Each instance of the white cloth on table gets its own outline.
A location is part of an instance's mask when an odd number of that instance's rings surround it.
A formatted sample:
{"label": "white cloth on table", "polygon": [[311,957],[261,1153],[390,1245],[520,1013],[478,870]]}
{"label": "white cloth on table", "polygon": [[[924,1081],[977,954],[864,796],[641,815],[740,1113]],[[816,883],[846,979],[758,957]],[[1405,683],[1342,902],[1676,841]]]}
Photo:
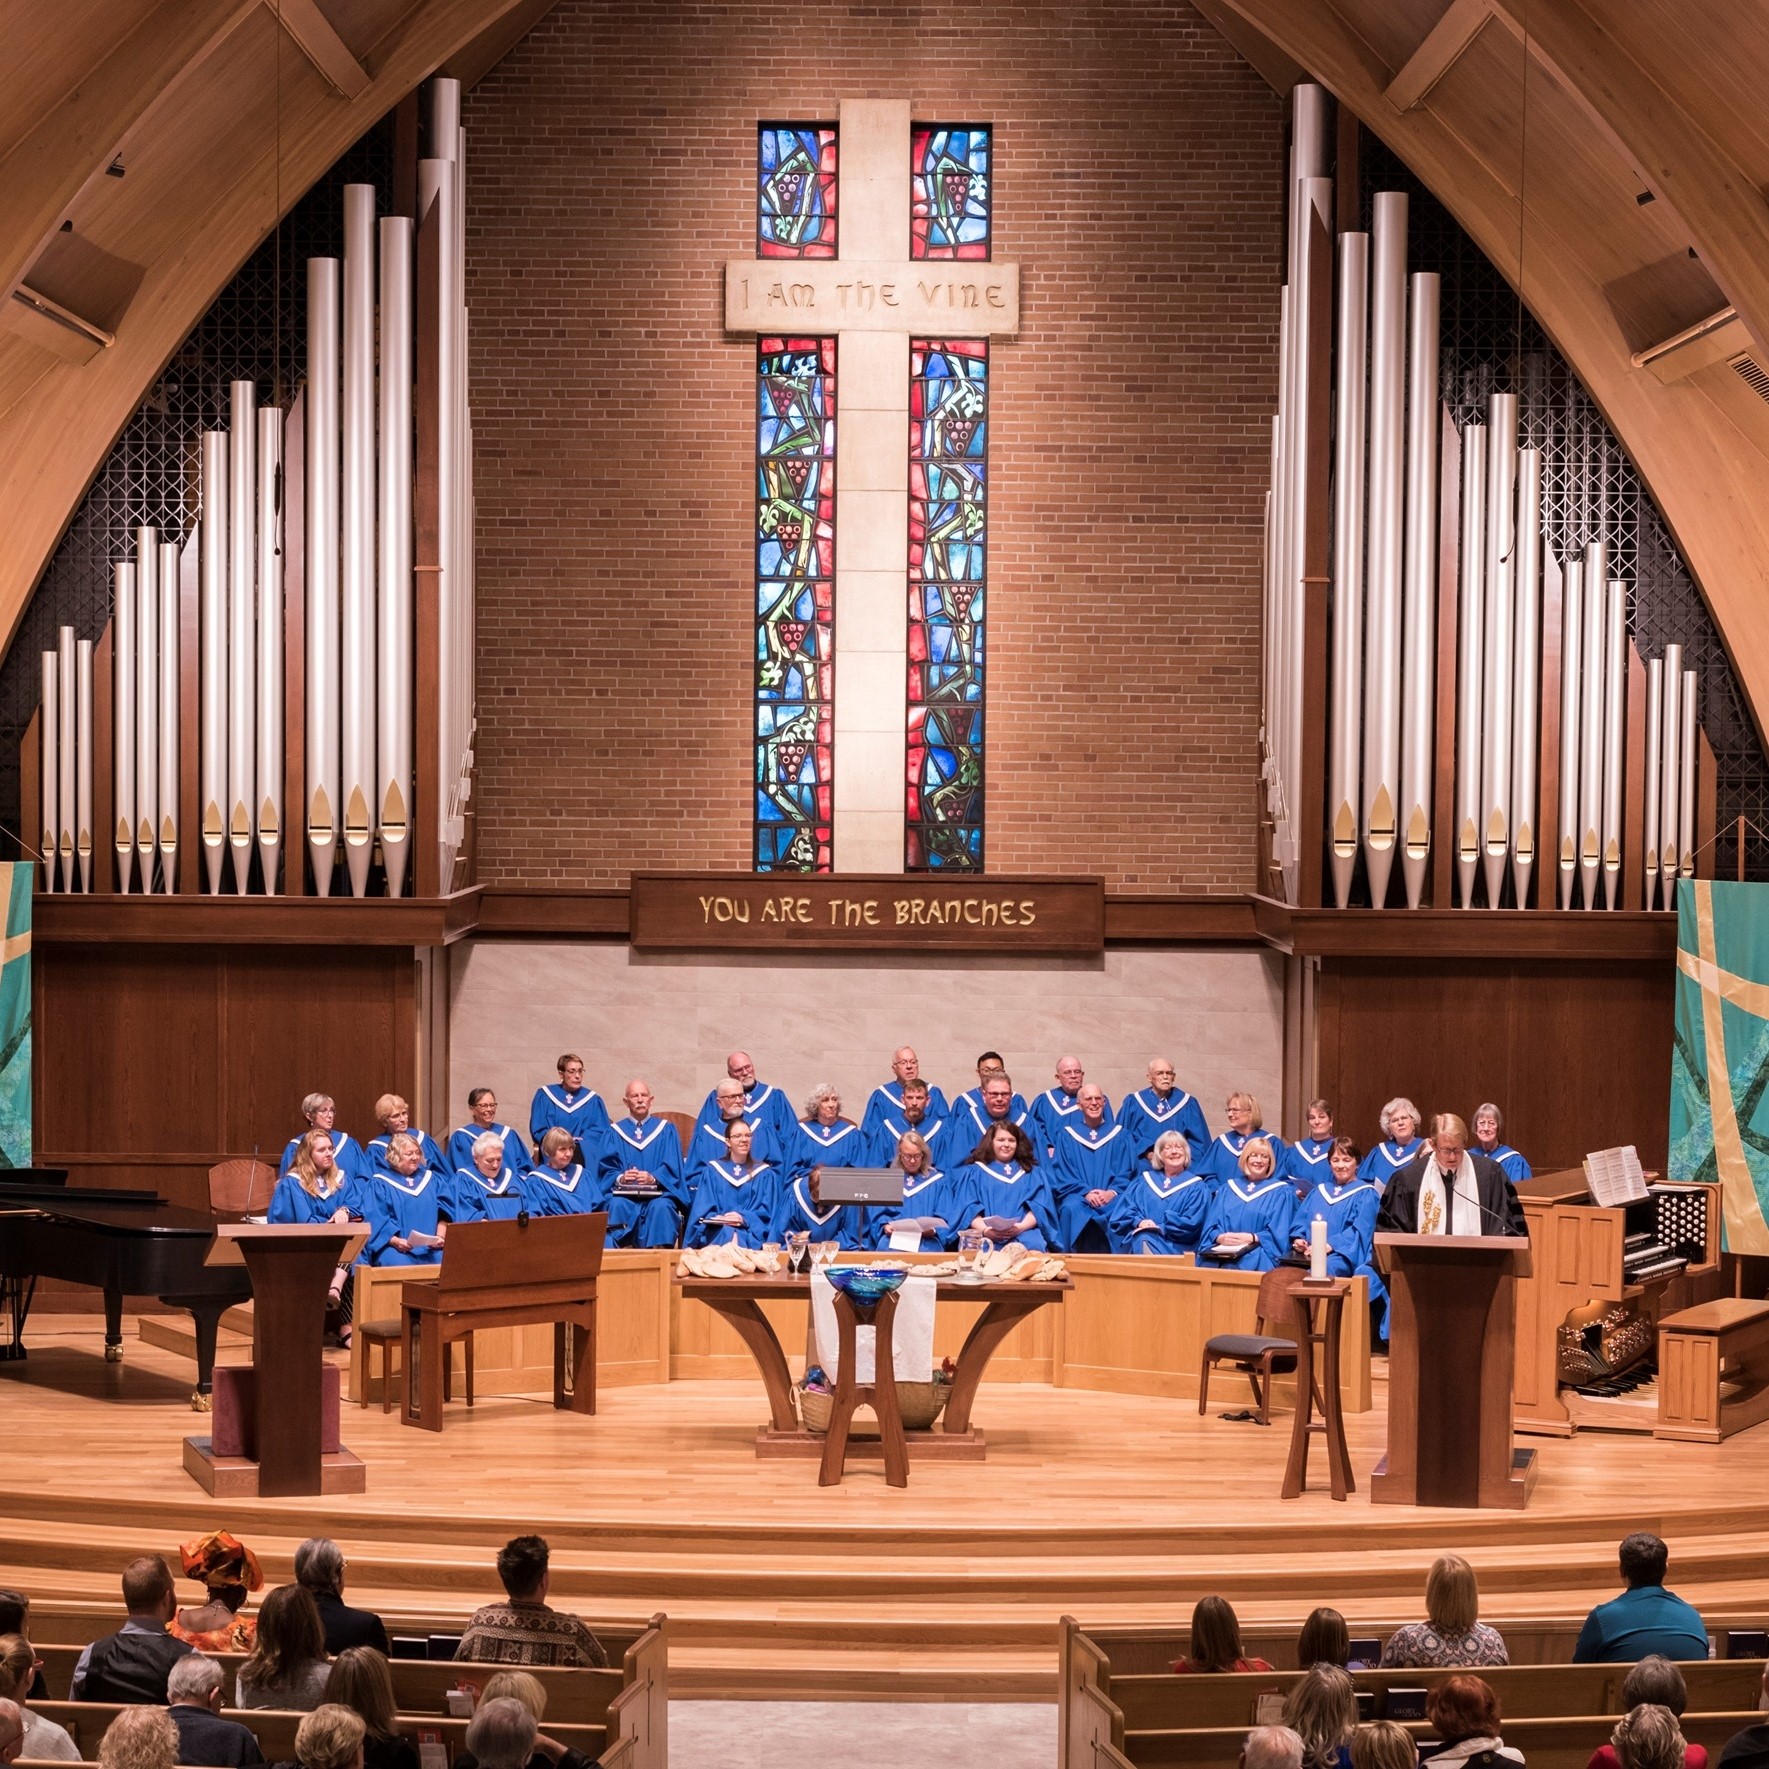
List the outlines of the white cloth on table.
{"label": "white cloth on table", "polygon": [[[923,1382],[932,1381],[936,1281],[932,1278],[911,1276],[898,1290],[892,1337],[893,1373],[896,1381]],[[839,1335],[834,1308],[835,1291],[822,1270],[815,1270],[811,1280],[812,1311],[817,1359],[834,1389],[838,1376]],[[876,1328],[862,1323],[855,1333],[856,1386],[867,1386],[874,1382]]]}

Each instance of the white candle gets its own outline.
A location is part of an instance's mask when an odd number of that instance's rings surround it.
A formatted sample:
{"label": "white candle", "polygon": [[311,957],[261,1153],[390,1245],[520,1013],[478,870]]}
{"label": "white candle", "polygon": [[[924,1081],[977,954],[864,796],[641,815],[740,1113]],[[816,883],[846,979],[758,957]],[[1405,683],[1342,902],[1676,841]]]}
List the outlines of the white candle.
{"label": "white candle", "polygon": [[1311,1279],[1318,1282],[1326,1280],[1328,1249],[1327,1225],[1323,1217],[1317,1216],[1311,1220],[1309,1246]]}

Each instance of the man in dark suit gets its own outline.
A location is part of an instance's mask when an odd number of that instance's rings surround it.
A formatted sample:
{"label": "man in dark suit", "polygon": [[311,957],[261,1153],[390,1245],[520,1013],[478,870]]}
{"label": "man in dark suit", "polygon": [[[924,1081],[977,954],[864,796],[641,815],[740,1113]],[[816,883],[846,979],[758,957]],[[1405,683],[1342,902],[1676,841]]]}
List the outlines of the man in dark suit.
{"label": "man in dark suit", "polygon": [[138,1557],[125,1568],[121,1584],[128,1617],[120,1630],[85,1647],[73,1672],[70,1694],[74,1700],[143,1704],[165,1703],[167,1677],[175,1661],[192,1651],[189,1645],[166,1631],[177,1609],[171,1572],[164,1559],[158,1555]]}
{"label": "man in dark suit", "polygon": [[1467,1149],[1467,1126],[1454,1114],[1440,1114],[1432,1120],[1429,1144],[1417,1157],[1396,1172],[1384,1192],[1376,1224],[1376,1233],[1478,1235],[1527,1237],[1527,1226],[1514,1188],[1498,1162]]}
{"label": "man in dark suit", "polygon": [[244,1769],[265,1762],[256,1735],[244,1725],[221,1717],[223,1673],[214,1660],[194,1652],[176,1662],[168,1676],[169,1713],[179,1733],[178,1763],[206,1769]]}
{"label": "man in dark suit", "polygon": [[390,1653],[389,1638],[380,1617],[371,1612],[347,1606],[342,1599],[346,1560],[336,1542],[328,1538],[310,1538],[299,1545],[293,1562],[296,1581],[314,1596],[324,1630],[326,1654],[333,1656],[351,1647],[368,1645],[387,1657]]}

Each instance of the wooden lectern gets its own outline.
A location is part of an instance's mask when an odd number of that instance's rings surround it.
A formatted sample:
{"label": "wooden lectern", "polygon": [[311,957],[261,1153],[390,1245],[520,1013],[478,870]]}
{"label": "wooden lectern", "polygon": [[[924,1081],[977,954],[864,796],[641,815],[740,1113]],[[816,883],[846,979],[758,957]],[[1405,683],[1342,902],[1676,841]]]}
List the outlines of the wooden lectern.
{"label": "wooden lectern", "polygon": [[1513,1449],[1513,1401],[1515,1280],[1532,1272],[1528,1239],[1500,1236],[1380,1234],[1375,1236],[1375,1254],[1388,1279],[1391,1301],[1388,1452],[1371,1477],[1372,1501],[1382,1503],[1522,1509],[1536,1480],[1535,1451]]}

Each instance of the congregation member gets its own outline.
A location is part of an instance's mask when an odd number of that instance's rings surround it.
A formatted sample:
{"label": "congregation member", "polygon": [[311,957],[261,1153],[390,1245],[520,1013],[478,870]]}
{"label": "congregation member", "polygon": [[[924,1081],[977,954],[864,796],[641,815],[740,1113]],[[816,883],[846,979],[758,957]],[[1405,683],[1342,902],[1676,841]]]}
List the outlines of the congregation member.
{"label": "congregation member", "polygon": [[[1198,1240],[1200,1256],[1217,1265],[1248,1271],[1267,1271],[1278,1265],[1290,1252],[1296,1205],[1292,1184],[1277,1174],[1273,1150],[1266,1141],[1250,1139],[1240,1152],[1237,1175],[1212,1188]],[[1240,1237],[1252,1237],[1244,1246]]]}
{"label": "congregation member", "polygon": [[222,1717],[225,1677],[218,1663],[198,1651],[174,1664],[168,1679],[169,1714],[179,1734],[178,1764],[210,1769],[248,1769],[265,1761],[256,1736],[247,1726]]}
{"label": "congregation member", "polygon": [[1191,1169],[1192,1145],[1180,1130],[1167,1130],[1154,1141],[1151,1162],[1126,1184],[1107,1221],[1113,1251],[1145,1254],[1195,1253],[1212,1189],[1208,1179]]}
{"label": "congregation member", "polygon": [[524,1666],[607,1667],[606,1653],[579,1617],[551,1608],[546,1601],[550,1587],[550,1549],[544,1538],[532,1534],[513,1537],[497,1555],[496,1569],[507,1596],[505,1601],[482,1606],[474,1612],[453,1654],[457,1661]]}
{"label": "congregation member", "polygon": [[543,1132],[540,1141],[540,1161],[524,1175],[523,1188],[530,1213],[536,1216],[558,1216],[591,1213],[603,1205],[599,1178],[578,1158],[579,1146],[571,1131],[554,1125]]}
{"label": "congregation member", "polygon": [[101,1739],[97,1759],[100,1769],[172,1769],[177,1760],[178,1732],[167,1712],[158,1706],[129,1707],[114,1718]]}
{"label": "congregation member", "polygon": [[488,1133],[496,1135],[504,1146],[503,1164],[516,1174],[524,1172],[532,1155],[520,1134],[497,1119],[498,1105],[494,1090],[484,1087],[474,1087],[468,1094],[469,1121],[452,1133],[445,1148],[445,1157],[450,1171],[457,1173],[475,1165],[474,1148],[479,1139]]}
{"label": "congregation member", "polygon": [[22,1720],[22,1745],[18,1754],[33,1760],[81,1761],[80,1750],[64,1727],[25,1706],[29,1692],[41,1668],[41,1661],[28,1639],[17,1633],[0,1634],[0,1701],[15,1705]]}
{"label": "congregation member", "polygon": [[821,1195],[822,1169],[813,1168],[785,1180],[780,1189],[778,1208],[766,1238],[785,1243],[790,1235],[805,1234],[811,1243],[835,1241],[843,1252],[866,1251],[873,1247],[873,1235],[866,1206],[824,1202]]}
{"label": "congregation member", "polygon": [[1683,1736],[1678,1716],[1660,1704],[1639,1704],[1628,1709],[1612,1728],[1610,1745],[1620,1769],[1687,1769],[1691,1753],[1700,1747],[1689,1746]]}
{"label": "congregation member", "polygon": [[1201,1173],[1218,1180],[1229,1180],[1239,1173],[1240,1156],[1250,1142],[1263,1142],[1270,1148],[1274,1173],[1282,1167],[1287,1151],[1282,1139],[1264,1128],[1261,1108],[1257,1097],[1242,1089],[1227,1095],[1224,1111],[1228,1128],[1213,1140],[1201,1159],[1195,1163]]}
{"label": "congregation member", "polygon": [[1186,1656],[1173,1663],[1174,1672],[1206,1674],[1267,1672],[1273,1668],[1266,1659],[1244,1653],[1238,1616],[1226,1599],[1211,1594],[1198,1600],[1193,1608]]}
{"label": "congregation member", "polygon": [[858,1124],[842,1116],[840,1092],[832,1083],[824,1082],[813,1087],[801,1118],[794,1121],[793,1133],[783,1165],[787,1174],[804,1175],[816,1167],[854,1168],[868,1166],[868,1143]]}
{"label": "congregation member", "polygon": [[165,1704],[167,1676],[174,1662],[192,1652],[190,1645],[167,1631],[177,1607],[172,1572],[163,1558],[154,1554],[133,1559],[124,1569],[121,1588],[128,1617],[120,1630],[87,1645],[78,1658],[71,1678],[70,1699],[100,1702]]}
{"label": "congregation member", "polygon": [[[1716,1769],[1769,1769],[1769,1722],[1760,1722],[1742,1729],[1727,1740],[1716,1759]],[[1765,1667],[1757,1706],[1760,1711],[1769,1712],[1769,1666]]]}
{"label": "congregation member", "polygon": [[521,1169],[509,1163],[510,1143],[493,1128],[485,1129],[469,1146],[470,1164],[456,1170],[450,1190],[448,1207],[452,1222],[511,1220],[528,1210],[529,1198],[521,1178]]}
{"label": "congregation member", "polygon": [[312,1711],[324,1701],[329,1664],[325,1654],[323,1629],[312,1594],[297,1583],[272,1588],[261,1602],[255,1645],[237,1674],[234,1706],[239,1709],[266,1708]]}
{"label": "congregation member", "polygon": [[709,1098],[710,1111],[704,1107],[685,1153],[687,1170],[691,1177],[706,1161],[723,1156],[729,1125],[739,1122],[748,1124],[752,1132],[752,1151],[755,1159],[775,1166],[781,1163],[795,1136],[797,1120],[789,1118],[786,1137],[777,1133],[773,1113],[754,1120],[749,1115],[746,1092],[741,1083],[729,1077],[719,1083]]}
{"label": "congregation member", "polygon": [[[1663,1656],[1654,1654],[1642,1659],[1630,1668],[1622,1683],[1620,1704],[1625,1716],[1645,1704],[1656,1706],[1678,1721],[1686,1708],[1688,1696],[1686,1681],[1678,1665]],[[1613,1733],[1611,1741],[1598,1746],[1589,1759],[1586,1769],[1622,1769]],[[1684,1759],[1681,1769],[1707,1769],[1708,1755],[1706,1748],[1696,1742],[1684,1745]]]}
{"label": "congregation member", "polygon": [[440,1261],[447,1230],[446,1216],[453,1206],[453,1188],[448,1175],[427,1165],[417,1133],[396,1130],[387,1141],[385,1157],[370,1177],[360,1182],[355,1193],[371,1232],[358,1262],[374,1265],[434,1265]]}
{"label": "congregation member", "polygon": [[[1334,1138],[1325,1176],[1297,1203],[1292,1244],[1296,1253],[1307,1256],[1313,1220],[1320,1219],[1326,1223],[1328,1275],[1335,1277],[1365,1276],[1371,1304],[1379,1309],[1379,1339],[1388,1338],[1389,1301],[1385,1281],[1375,1262],[1373,1240],[1381,1197],[1373,1184],[1358,1177],[1361,1154],[1351,1138]],[[1289,1179],[1295,1184],[1296,1168],[1292,1166]]]}
{"label": "congregation member", "polygon": [[897,1150],[903,1136],[914,1133],[931,1148],[937,1145],[950,1118],[947,1112],[936,1118],[930,1113],[931,1089],[920,1077],[903,1081],[901,1105],[894,1110],[881,1113],[867,1145],[868,1163],[875,1166],[889,1167],[895,1164]]}
{"label": "congregation member", "polygon": [[586,1161],[593,1164],[610,1119],[606,1106],[595,1090],[584,1083],[585,1067],[582,1057],[570,1052],[557,1058],[558,1085],[542,1085],[532,1098],[529,1128],[530,1143],[538,1154],[547,1129],[562,1128],[577,1142]]}
{"label": "congregation member", "polygon": [[599,1182],[609,1219],[608,1244],[665,1249],[677,1245],[691,1200],[680,1137],[673,1122],[653,1115],[653,1093],[645,1079],[633,1078],[622,1093],[627,1115],[609,1125],[600,1153]]}
{"label": "congregation member", "polygon": [[1314,1663],[1350,1668],[1351,1646],[1348,1627],[1341,1612],[1323,1605],[1310,1612],[1299,1631],[1297,1645],[1297,1665],[1305,1670]]}
{"label": "congregation member", "polygon": [[782,1206],[779,1171],[771,1163],[753,1158],[753,1132],[745,1119],[737,1118],[727,1123],[724,1158],[706,1161],[696,1177],[690,1223],[684,1234],[684,1246],[699,1248],[730,1240],[753,1250],[769,1238]]}
{"label": "congregation member", "polygon": [[466,1748],[457,1759],[457,1766],[471,1762],[475,1769],[594,1769],[590,1759],[574,1747],[567,1747],[540,1732],[535,1716],[524,1703],[514,1697],[489,1697],[480,1705],[466,1731]]}
{"label": "congregation member", "polygon": [[398,1094],[388,1093],[378,1097],[375,1107],[375,1116],[381,1128],[381,1134],[371,1139],[365,1149],[370,1170],[386,1163],[392,1137],[404,1133],[412,1135],[419,1143],[424,1167],[441,1174],[448,1171],[441,1147],[427,1134],[411,1126],[411,1110],[408,1102]]}
{"label": "congregation member", "polygon": [[1479,1676],[1456,1674],[1433,1686],[1426,1700],[1426,1719],[1443,1744],[1432,1754],[1433,1769],[1462,1769],[1478,1760],[1484,1769],[1510,1769],[1525,1762],[1522,1753],[1504,1744],[1501,1734],[1501,1709],[1495,1690]]}
{"label": "congregation member", "polygon": [[366,1728],[360,1716],[340,1704],[324,1703],[304,1716],[297,1729],[294,1744],[297,1769],[364,1769]]}
{"label": "congregation member", "polygon": [[1499,1107],[1490,1101],[1478,1106],[1471,1121],[1474,1150],[1499,1164],[1512,1184],[1520,1184],[1533,1177],[1531,1166],[1521,1153],[1502,1140],[1503,1117]]}
{"label": "congregation member", "polygon": [[[741,1114],[760,1132],[765,1129],[766,1137],[758,1137],[757,1148],[767,1151],[758,1157],[773,1162],[785,1160],[793,1146],[794,1114],[785,1094],[775,1086],[759,1081],[753,1057],[740,1049],[729,1054],[726,1063],[726,1080],[735,1083],[741,1094]],[[704,1102],[697,1120],[697,1133],[702,1126],[716,1127],[731,1115],[720,1108],[721,1087],[716,1087]]]}
{"label": "congregation member", "polygon": [[21,1756],[24,1742],[24,1713],[17,1703],[5,1698],[0,1698],[0,1764],[11,1764]]}
{"label": "congregation member", "polygon": [[343,1599],[347,1562],[338,1544],[330,1538],[317,1537],[304,1540],[296,1550],[293,1566],[295,1581],[310,1592],[321,1619],[326,1653],[334,1655],[354,1646],[370,1646],[386,1655],[390,1648],[386,1629],[378,1614],[346,1605]]}
{"label": "congregation member", "polygon": [[[0,1588],[0,1634],[16,1634],[28,1638],[30,1601],[26,1593],[7,1588]],[[39,1670],[26,1693],[29,1700],[48,1700],[47,1686]]]}
{"label": "congregation member", "polygon": [[1314,1099],[1308,1106],[1306,1116],[1308,1134],[1289,1145],[1283,1170],[1301,1197],[1328,1178],[1330,1161],[1335,1144],[1340,1140],[1336,1135],[1331,1107],[1325,1099]]}
{"label": "congregation member", "polygon": [[936,1123],[944,1121],[949,1111],[946,1097],[939,1088],[921,1076],[919,1058],[914,1049],[906,1045],[893,1052],[891,1066],[893,1079],[874,1088],[868,1098],[862,1121],[865,1145],[874,1148],[886,1130],[888,1120],[901,1121],[905,1100],[905,1092],[910,1083],[919,1083],[926,1095],[926,1113]]}
{"label": "congregation member", "polygon": [[933,1165],[928,1142],[918,1131],[908,1130],[898,1139],[892,1163],[903,1175],[904,1195],[899,1218],[884,1223],[879,1244],[887,1244],[890,1230],[913,1226],[920,1232],[919,1252],[952,1252],[959,1233],[968,1226],[978,1211],[973,1186],[963,1169],[949,1176]]}
{"label": "congregation member", "polygon": [[[1527,1236],[1527,1227],[1514,1189],[1497,1163],[1468,1151],[1466,1124],[1453,1114],[1440,1114],[1432,1121],[1430,1142],[1420,1144],[1420,1152],[1387,1182],[1378,1212],[1376,1233]],[[1367,1158],[1359,1174],[1368,1177]]]}
{"label": "congregation member", "polygon": [[1023,1126],[996,1123],[978,1142],[964,1168],[971,1176],[976,1213],[968,1226],[988,1236],[998,1247],[1017,1240],[1030,1251],[1045,1251],[1057,1244],[1055,1205],[1038,1160],[1034,1142]]}
{"label": "congregation member", "polygon": [[1343,1667],[1318,1662],[1305,1668],[1302,1677],[1286,1691],[1282,1712],[1283,1723],[1303,1741],[1305,1769],[1350,1769],[1349,1743],[1358,1721],[1356,1688],[1350,1673]]}
{"label": "congregation member", "polygon": [[304,1139],[312,1130],[328,1132],[339,1168],[347,1177],[368,1171],[368,1160],[361,1147],[349,1134],[337,1128],[335,1106],[332,1096],[314,1092],[306,1095],[301,1102],[301,1112],[308,1129],[291,1138],[285,1148],[278,1173],[285,1174],[291,1169]]}
{"label": "congregation member", "polygon": [[[968,1120],[971,1130],[969,1147],[973,1145],[985,1126],[984,1088],[992,1075],[1008,1075],[1001,1053],[991,1050],[980,1054],[975,1065],[977,1085],[952,1099],[947,1121],[956,1123]],[[1013,1089],[1009,1080],[1010,1103],[1006,1112],[998,1115],[1017,1123],[1023,1123],[1029,1113],[1028,1102]]]}
{"label": "congregation member", "polygon": [[[480,1706],[493,1701],[512,1700],[519,1703],[532,1717],[537,1727],[544,1721],[547,1702],[546,1689],[537,1676],[528,1671],[514,1669],[500,1671],[485,1679],[480,1696]],[[463,1743],[463,1748],[455,1754],[450,1769],[479,1769],[478,1759]],[[528,1758],[528,1769],[549,1769],[550,1759],[538,1750]]]}
{"label": "congregation member", "polygon": [[1360,1724],[1353,1733],[1349,1748],[1352,1769],[1416,1769],[1420,1760],[1418,1746],[1407,1727],[1396,1721],[1381,1720]]}
{"label": "congregation member", "polygon": [[1025,1126],[1029,1113],[1023,1102],[1015,1091],[1011,1077],[1004,1070],[990,1072],[981,1084],[975,1112],[968,1108],[957,1110],[947,1119],[944,1133],[931,1142],[935,1163],[950,1172],[970,1160],[987,1135],[998,1127],[1017,1128]]}
{"label": "congregation member", "polygon": [[1386,1103],[1378,1117],[1383,1138],[1365,1155],[1359,1176],[1384,1190],[1398,1172],[1418,1157],[1424,1146],[1419,1130],[1422,1120],[1418,1109],[1409,1098],[1397,1097]]}
{"label": "congregation member", "polygon": [[1478,1620],[1478,1585],[1473,1566],[1458,1554],[1439,1555],[1428,1572],[1425,1591],[1426,1620],[1398,1627],[1387,1639],[1380,1660],[1380,1668],[1427,1668],[1503,1666],[1509,1662],[1506,1644],[1497,1630]]}
{"label": "congregation member", "polygon": [[[1085,1071],[1078,1057],[1065,1054],[1058,1059],[1053,1077],[1055,1085],[1036,1096],[1031,1105],[1029,1124],[1041,1159],[1049,1158],[1054,1151],[1058,1134],[1064,1125],[1079,1120],[1081,1109],[1079,1094],[1085,1080]],[[1109,1100],[1106,1109],[1108,1123],[1113,1121]]]}
{"label": "congregation member", "polygon": [[1051,1184],[1057,1215],[1057,1247],[1077,1253],[1112,1251],[1107,1225],[1111,1209],[1133,1176],[1135,1155],[1121,1124],[1108,1122],[1109,1108],[1105,1093],[1095,1084],[1084,1082],[1076,1094],[1079,1116],[1063,1123],[1056,1133]]}
{"label": "congregation member", "polygon": [[1574,1663],[1635,1662],[1653,1653],[1675,1661],[1708,1657],[1707,1632],[1697,1609],[1665,1588],[1668,1559],[1666,1543],[1649,1532],[1636,1532],[1623,1539],[1618,1550],[1619,1570],[1627,1588],[1621,1595],[1591,1609],[1583,1625],[1573,1652]]}
{"label": "congregation member", "polygon": [[1238,1769],[1303,1769],[1303,1745],[1301,1739],[1287,1727],[1275,1725],[1260,1725],[1249,1731],[1239,1754]]}
{"label": "congregation member", "polygon": [[397,1704],[388,1661],[381,1653],[364,1645],[347,1649],[332,1664],[326,1685],[325,1702],[349,1709],[364,1725],[363,1769],[419,1769],[420,1761],[416,1743],[400,1733],[397,1721]]}
{"label": "congregation member", "polygon": [[1194,1161],[1204,1153],[1212,1141],[1203,1112],[1195,1097],[1178,1085],[1176,1069],[1171,1059],[1157,1055],[1146,1067],[1148,1086],[1125,1095],[1118,1112],[1118,1122],[1123,1126],[1133,1159],[1140,1160],[1149,1156],[1159,1136],[1170,1130],[1181,1133],[1189,1143]]}
{"label": "congregation member", "polygon": [[215,1531],[181,1545],[180,1554],[183,1573],[203,1586],[207,1600],[198,1608],[178,1610],[167,1630],[200,1652],[250,1652],[255,1639],[255,1621],[237,1614],[250,1592],[263,1588],[263,1577],[254,1553],[226,1531]]}

